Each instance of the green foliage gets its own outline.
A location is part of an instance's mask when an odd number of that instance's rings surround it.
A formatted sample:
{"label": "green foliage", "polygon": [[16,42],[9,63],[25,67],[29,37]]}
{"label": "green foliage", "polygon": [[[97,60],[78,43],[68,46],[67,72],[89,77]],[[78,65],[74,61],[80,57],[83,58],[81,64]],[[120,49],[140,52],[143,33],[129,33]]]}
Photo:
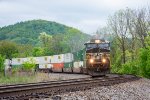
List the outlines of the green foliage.
{"label": "green foliage", "polygon": [[33,46],[28,44],[22,44],[20,45],[21,44],[17,45],[18,51],[18,53],[16,57],[28,57],[33,55],[32,52],[33,50]]}
{"label": "green foliage", "polygon": [[138,62],[127,62],[124,64],[122,64],[122,66],[120,70],[119,69],[119,73],[126,74],[128,74],[139,75],[139,67],[137,63]]}
{"label": "green foliage", "polygon": [[28,58],[31,60],[24,62],[22,66],[23,70],[28,71],[33,71],[35,69],[36,65],[35,60],[32,58]]}
{"label": "green foliage", "polygon": [[2,55],[7,57],[5,58],[10,58],[14,57],[17,52],[18,54],[18,51],[16,43],[15,43],[8,41],[4,40],[6,41],[1,41],[0,44],[0,54],[2,54]]}
{"label": "green foliage", "polygon": [[3,72],[4,70],[4,68],[5,66],[4,67],[5,57],[0,54],[0,72]]}
{"label": "green foliage", "polygon": [[149,78],[150,78],[150,47],[146,48],[148,49],[141,49],[140,54],[140,68],[142,76]]}
{"label": "green foliage", "polygon": [[35,47],[33,50],[32,55],[36,57],[39,56],[43,56],[44,54],[44,49],[40,47]]}
{"label": "green foliage", "polygon": [[[11,46],[7,45],[8,43],[5,43],[6,45],[0,47],[0,52],[2,55],[6,55],[6,58],[19,57],[38,56],[44,56],[64,53],[69,52],[73,52],[81,50],[84,46],[84,43],[88,41],[90,37],[89,35],[85,34],[78,30],[74,28],[70,27],[54,22],[47,21],[43,20],[30,20],[32,21],[27,21],[18,23],[13,25],[8,25],[10,26],[0,28],[0,40],[8,40],[9,43],[10,45],[14,45],[15,46]],[[4,49],[5,48],[11,48],[8,50]],[[15,41],[17,44],[17,45],[14,43]],[[11,49],[13,49],[14,50],[9,50]],[[1,52],[2,50],[2,54]]]}
{"label": "green foliage", "polygon": [[42,32],[42,34],[41,32],[39,38],[43,45],[45,47],[50,44],[51,44],[52,38],[52,36],[47,34],[46,32]]}
{"label": "green foliage", "polygon": [[[39,46],[40,42],[38,37],[41,35],[39,34],[44,32],[48,34],[48,35],[52,35],[60,33],[63,34],[70,33],[70,30],[75,30],[80,32],[81,33],[80,31],[71,27],[65,26],[65,25],[54,22],[43,20],[30,20],[32,21],[27,21],[18,23],[13,25],[11,25],[4,27],[0,28],[0,40],[10,40],[17,43],[22,44],[30,44],[35,46]],[[83,34],[86,36],[89,36],[85,34]]]}

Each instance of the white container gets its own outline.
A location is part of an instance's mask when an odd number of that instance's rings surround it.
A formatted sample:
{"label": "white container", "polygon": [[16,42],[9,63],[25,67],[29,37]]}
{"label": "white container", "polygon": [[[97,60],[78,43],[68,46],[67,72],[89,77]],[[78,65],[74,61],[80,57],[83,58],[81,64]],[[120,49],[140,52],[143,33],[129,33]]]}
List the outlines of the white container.
{"label": "white container", "polygon": [[22,63],[29,61],[28,60],[28,58],[22,58]]}
{"label": "white container", "polygon": [[39,69],[51,69],[53,66],[53,64],[39,64]]}
{"label": "white container", "polygon": [[79,61],[79,67],[83,67],[83,61]]}
{"label": "white container", "polygon": [[64,54],[59,54],[61,55],[55,55],[51,56],[51,63],[63,63],[64,61]]}
{"label": "white container", "polygon": [[66,63],[74,61],[73,60],[73,54],[71,53],[68,53],[64,54],[64,62]]}
{"label": "white container", "polygon": [[22,62],[22,58],[13,58],[12,61],[12,63],[10,64],[15,65],[20,65],[24,62]]}
{"label": "white container", "polygon": [[74,62],[73,65],[74,68],[79,68],[79,62]]}
{"label": "white container", "polygon": [[74,64],[74,68],[78,68],[83,67],[83,61],[78,61],[80,62],[74,62],[73,66]]}
{"label": "white container", "polygon": [[22,58],[22,64],[26,62],[32,62],[36,64],[38,64],[37,59],[34,57],[29,57],[27,58]]}
{"label": "white container", "polygon": [[36,59],[37,64],[46,64],[51,63],[51,56],[43,56],[41,57],[35,57]]}

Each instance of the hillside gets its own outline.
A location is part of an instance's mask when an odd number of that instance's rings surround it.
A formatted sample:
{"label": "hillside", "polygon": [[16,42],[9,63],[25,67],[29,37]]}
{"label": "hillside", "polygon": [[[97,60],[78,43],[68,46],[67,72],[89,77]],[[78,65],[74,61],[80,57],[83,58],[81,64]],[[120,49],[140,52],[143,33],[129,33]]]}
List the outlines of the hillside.
{"label": "hillside", "polygon": [[[85,34],[84,34],[78,30],[74,28],[66,26],[65,25],[54,22],[43,20],[32,20],[30,21],[20,22],[13,25],[11,25],[4,27],[0,28],[0,40],[8,40],[13,41],[17,43],[23,44],[27,44],[38,45],[39,43],[39,38],[38,38],[41,32],[45,32],[50,35],[63,34],[63,36],[72,36],[73,37],[77,35],[80,37],[80,35],[86,39],[87,38],[89,38],[89,35]],[[72,35],[69,33],[72,32],[77,34]]]}

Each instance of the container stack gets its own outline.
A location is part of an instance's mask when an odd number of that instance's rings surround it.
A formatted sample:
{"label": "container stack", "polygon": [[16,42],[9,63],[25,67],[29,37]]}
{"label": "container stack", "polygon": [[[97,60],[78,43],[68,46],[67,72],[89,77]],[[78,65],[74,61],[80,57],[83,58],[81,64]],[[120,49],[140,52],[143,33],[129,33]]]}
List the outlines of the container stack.
{"label": "container stack", "polygon": [[49,71],[58,72],[81,72],[81,67],[83,67],[83,51],[78,51],[80,52],[72,53],[68,53],[56,55],[50,56],[33,57],[23,58],[13,58],[11,61],[8,59],[5,60],[5,65],[7,69],[11,66],[10,65],[14,68],[15,67],[21,67],[25,62],[29,62],[34,63],[39,66],[37,68],[40,70],[48,70],[49,73]]}

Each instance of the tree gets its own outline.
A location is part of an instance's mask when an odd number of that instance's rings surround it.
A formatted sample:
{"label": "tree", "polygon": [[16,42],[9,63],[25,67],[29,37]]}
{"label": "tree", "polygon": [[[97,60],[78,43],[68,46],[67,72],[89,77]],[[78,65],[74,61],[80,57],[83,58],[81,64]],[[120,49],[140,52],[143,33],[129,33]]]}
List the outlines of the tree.
{"label": "tree", "polygon": [[19,52],[18,51],[16,43],[11,42],[6,40],[2,41],[0,43],[0,53],[2,56],[6,56],[6,58],[10,58],[14,57],[15,54]]}
{"label": "tree", "polygon": [[41,32],[39,38],[45,48],[47,45],[50,45],[52,38],[52,36],[47,34],[46,32],[42,32],[42,34]]}
{"label": "tree", "polygon": [[33,46],[29,44],[22,44],[20,45],[21,44],[17,45],[18,53],[19,54],[15,56],[17,57],[25,57],[32,56]]}
{"label": "tree", "polygon": [[135,28],[137,29],[135,29],[139,40],[140,40],[141,43],[143,48],[146,48],[145,41],[147,34],[149,30],[149,26],[150,27],[147,21],[148,18],[149,20],[149,17],[148,17],[146,12],[148,11],[145,9],[141,9],[139,10],[135,13],[136,21],[134,22],[135,24]]}
{"label": "tree", "polygon": [[32,55],[35,56],[43,56],[44,54],[44,49],[40,47],[35,47],[33,50]]}
{"label": "tree", "polygon": [[0,72],[3,72],[4,70],[5,65],[4,67],[4,65],[5,57],[0,54]]}
{"label": "tree", "polygon": [[127,27],[126,12],[123,10],[119,10],[121,11],[116,12],[113,17],[112,15],[109,19],[109,24],[113,32],[117,37],[118,41],[120,42],[119,47],[121,48],[122,52],[123,63],[127,62],[126,61],[126,54],[125,53],[126,49],[126,45],[127,41],[126,42],[127,38]]}

